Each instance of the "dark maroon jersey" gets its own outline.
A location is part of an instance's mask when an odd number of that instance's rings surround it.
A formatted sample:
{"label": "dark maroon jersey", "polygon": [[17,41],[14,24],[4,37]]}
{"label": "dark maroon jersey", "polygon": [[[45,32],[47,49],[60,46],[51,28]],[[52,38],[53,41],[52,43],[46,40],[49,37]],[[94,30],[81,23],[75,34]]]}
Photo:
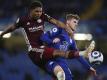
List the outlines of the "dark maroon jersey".
{"label": "dark maroon jersey", "polygon": [[42,14],[42,16],[38,19],[35,20],[31,18],[28,16],[26,16],[18,18],[15,25],[17,26],[15,27],[22,27],[23,29],[24,36],[27,44],[31,46],[31,47],[35,47],[43,45],[42,44],[42,43],[40,39],[40,37],[44,30],[44,22],[47,21],[48,21],[48,19],[46,15]]}

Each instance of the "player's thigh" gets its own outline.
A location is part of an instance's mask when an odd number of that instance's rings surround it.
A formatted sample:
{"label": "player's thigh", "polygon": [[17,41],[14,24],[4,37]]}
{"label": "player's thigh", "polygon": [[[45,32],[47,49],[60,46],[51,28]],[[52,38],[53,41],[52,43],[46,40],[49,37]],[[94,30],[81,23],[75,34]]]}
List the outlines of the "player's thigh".
{"label": "player's thigh", "polygon": [[46,68],[44,67],[46,66],[44,66],[46,62],[41,59],[40,57],[40,53],[38,53],[34,51],[30,51],[28,55],[31,60],[34,64],[42,69]]}
{"label": "player's thigh", "polygon": [[59,63],[54,60],[49,60],[46,64],[46,68],[48,72],[55,75],[59,72],[64,72],[62,68],[59,64],[57,64]]}
{"label": "player's thigh", "polygon": [[46,68],[49,73],[54,79],[55,80],[57,80],[57,77],[60,72],[60,75],[63,75],[65,78],[65,76],[64,72],[60,65],[58,65],[56,61],[48,61],[46,67]]}
{"label": "player's thigh", "polygon": [[57,75],[58,72],[64,72],[65,76],[66,79],[64,80],[72,80],[72,76],[73,77],[71,72],[69,68],[65,62],[61,60],[60,61],[56,61],[54,58],[53,60],[51,60],[47,62],[45,68],[46,66],[46,69],[50,75],[51,75],[55,78],[56,78],[55,75]]}
{"label": "player's thigh", "polygon": [[63,70],[65,74],[65,79],[68,80],[72,80],[73,76],[71,71],[68,66],[66,62],[62,61],[61,60],[59,64]]}
{"label": "player's thigh", "polygon": [[54,74],[57,74],[59,72],[64,72],[62,67],[60,65],[56,65],[53,70]]}
{"label": "player's thigh", "polygon": [[29,50],[29,54],[30,58],[36,61],[42,60],[45,61],[43,60],[48,60],[53,58],[54,48],[42,47],[42,49],[40,45],[39,47],[34,47],[30,52]]}

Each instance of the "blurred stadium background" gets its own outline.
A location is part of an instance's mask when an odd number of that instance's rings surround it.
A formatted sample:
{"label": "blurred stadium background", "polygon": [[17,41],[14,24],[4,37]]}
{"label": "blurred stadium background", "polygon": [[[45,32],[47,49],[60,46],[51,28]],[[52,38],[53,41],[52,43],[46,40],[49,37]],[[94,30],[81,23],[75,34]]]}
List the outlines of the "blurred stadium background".
{"label": "blurred stadium background", "polygon": [[[79,49],[82,50],[89,44],[92,39],[94,39],[96,43],[96,48],[94,49],[100,51],[103,53],[104,57],[104,62],[98,67],[97,68],[98,77],[94,77],[88,74],[84,68],[78,61],[74,60],[70,60],[69,63],[71,65],[69,65],[74,75],[74,79],[77,80],[107,80],[107,56],[107,9],[106,4],[107,6],[107,1],[105,0],[39,0],[43,3],[45,12],[53,17],[62,21],[64,21],[64,16],[68,13],[75,13],[79,15],[80,15],[81,19],[76,33],[87,35],[87,33],[89,37],[84,39],[85,38],[79,38],[78,40],[78,36],[75,36]],[[7,35],[5,39],[0,40],[0,80],[51,80],[50,76],[46,74],[41,70],[36,67],[30,60],[27,55],[27,51],[24,39],[20,28],[18,31],[17,29],[14,33]],[[29,4],[30,3],[37,0],[0,0],[0,32],[1,32],[9,25],[10,25],[15,22],[15,20],[19,17],[17,16],[23,15],[25,14],[27,10],[26,8]],[[47,28],[46,29],[46,30],[50,29],[48,27],[52,26],[54,26],[47,23],[46,24]]]}

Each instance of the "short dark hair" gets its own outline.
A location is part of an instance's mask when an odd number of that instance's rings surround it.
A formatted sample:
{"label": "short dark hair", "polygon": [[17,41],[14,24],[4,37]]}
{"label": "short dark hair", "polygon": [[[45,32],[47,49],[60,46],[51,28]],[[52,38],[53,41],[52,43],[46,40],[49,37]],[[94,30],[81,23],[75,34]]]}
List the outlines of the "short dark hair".
{"label": "short dark hair", "polygon": [[29,7],[29,11],[30,10],[34,9],[38,7],[43,7],[42,3],[38,1],[34,1],[36,2],[32,2]]}
{"label": "short dark hair", "polygon": [[76,14],[67,14],[66,16],[66,20],[72,19],[73,18],[79,20],[80,20],[80,17]]}

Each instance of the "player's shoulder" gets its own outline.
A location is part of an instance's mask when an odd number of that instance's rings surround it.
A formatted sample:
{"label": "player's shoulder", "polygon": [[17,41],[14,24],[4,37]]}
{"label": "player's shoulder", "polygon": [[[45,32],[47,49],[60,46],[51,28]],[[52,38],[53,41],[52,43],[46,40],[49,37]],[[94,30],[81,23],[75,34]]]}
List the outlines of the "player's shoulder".
{"label": "player's shoulder", "polygon": [[25,16],[20,16],[16,19],[19,19],[21,21],[28,21],[30,19],[28,15],[23,15]]}

